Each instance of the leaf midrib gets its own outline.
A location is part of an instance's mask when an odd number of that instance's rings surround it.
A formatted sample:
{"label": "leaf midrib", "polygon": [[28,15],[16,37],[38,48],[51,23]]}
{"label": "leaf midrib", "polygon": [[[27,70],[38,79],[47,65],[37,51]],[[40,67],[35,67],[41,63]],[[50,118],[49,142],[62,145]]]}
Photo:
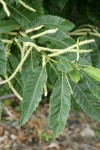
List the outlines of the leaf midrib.
{"label": "leaf midrib", "polygon": [[[63,97],[63,74],[62,77],[62,84],[61,97],[61,105],[59,115],[59,121],[58,119],[59,123],[59,128],[60,126],[60,117],[62,109],[62,105]],[[60,129],[59,130],[60,132]]]}

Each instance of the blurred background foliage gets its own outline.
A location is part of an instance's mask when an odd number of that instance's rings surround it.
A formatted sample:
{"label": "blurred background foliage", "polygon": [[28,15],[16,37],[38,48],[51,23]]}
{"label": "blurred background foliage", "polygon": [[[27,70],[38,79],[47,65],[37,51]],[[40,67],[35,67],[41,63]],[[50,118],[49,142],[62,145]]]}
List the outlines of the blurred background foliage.
{"label": "blurred background foliage", "polygon": [[51,0],[44,0],[43,2],[45,10],[46,8],[47,13],[54,15],[57,15],[65,18],[68,19],[77,25],[88,24],[86,23],[92,24],[98,27],[99,26],[100,28],[100,1],[98,0],[59,0],[55,1]]}

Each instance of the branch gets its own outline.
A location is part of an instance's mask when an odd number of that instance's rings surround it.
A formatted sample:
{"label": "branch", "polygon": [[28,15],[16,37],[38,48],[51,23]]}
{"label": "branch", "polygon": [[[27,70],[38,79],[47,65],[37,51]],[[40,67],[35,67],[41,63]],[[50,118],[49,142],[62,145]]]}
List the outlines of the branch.
{"label": "branch", "polygon": [[0,102],[1,100],[12,99],[16,97],[14,94],[9,94],[11,95],[1,96],[0,97]]}

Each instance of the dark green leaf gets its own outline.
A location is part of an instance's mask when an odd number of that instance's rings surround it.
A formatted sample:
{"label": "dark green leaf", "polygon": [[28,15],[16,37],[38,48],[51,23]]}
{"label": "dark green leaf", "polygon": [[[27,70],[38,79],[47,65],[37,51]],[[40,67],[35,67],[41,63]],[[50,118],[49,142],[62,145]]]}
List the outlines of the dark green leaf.
{"label": "dark green leaf", "polygon": [[98,85],[99,84],[95,82],[92,78],[85,74],[82,75],[84,75],[84,79],[88,87],[92,93],[96,98],[100,100],[100,84]]}
{"label": "dark green leaf", "polygon": [[39,59],[38,59],[35,51],[32,51],[31,53],[23,65],[22,70],[22,77],[23,83],[24,85],[29,75],[33,70],[35,68],[39,66]]}
{"label": "dark green leaf", "polygon": [[38,25],[43,25],[47,28],[57,28],[62,31],[66,32],[72,30],[74,28],[74,24],[69,21],[64,19],[60,17],[55,16],[51,15],[53,16],[49,15],[46,15],[35,19],[34,20],[31,25],[30,28],[33,27],[40,26]]}
{"label": "dark green leaf", "polygon": [[[34,18],[35,18],[44,14],[43,10],[43,6],[42,8],[38,0],[34,0],[36,1],[31,2],[31,7],[32,7],[38,11],[34,12],[31,12],[31,11],[27,9],[22,6],[11,5],[7,3],[9,9],[12,17],[19,23],[22,27],[27,28]],[[30,3],[29,4],[30,6]]]}
{"label": "dark green leaf", "polygon": [[88,90],[86,85],[82,86],[84,85],[77,85],[75,86],[73,92],[74,90],[74,95],[76,99],[77,102],[81,107],[91,118],[96,120],[99,121],[100,121],[100,100],[97,99],[92,95],[91,94]]}
{"label": "dark green leaf", "polygon": [[67,120],[70,108],[70,102],[71,96],[70,92],[65,76],[62,75],[62,78],[58,79],[55,85],[52,93],[50,99],[50,103],[49,118],[50,127],[52,128],[53,133],[56,138],[59,134],[64,128],[66,124],[66,120]]}
{"label": "dark green leaf", "polygon": [[4,20],[6,21],[0,21],[0,33],[6,33],[20,28],[19,24],[15,21],[13,20],[6,20],[8,21]]}
{"label": "dark green leaf", "polygon": [[41,100],[41,98],[43,90],[44,83],[46,82],[47,78],[46,68],[38,67],[36,68],[35,68],[31,74],[29,76],[27,80],[27,84],[26,82],[24,89],[23,90],[23,97],[22,106],[21,121],[21,125],[25,124],[28,120],[33,112],[33,110],[34,112],[36,108]]}
{"label": "dark green leaf", "polygon": [[61,9],[63,9],[65,5],[68,0],[59,0],[59,5]]}
{"label": "dark green leaf", "polygon": [[67,73],[73,70],[73,69],[71,65],[68,60],[64,57],[60,57],[62,58],[58,61],[57,65],[57,69],[60,71]]}
{"label": "dark green leaf", "polygon": [[5,75],[6,73],[6,51],[4,46],[2,42],[0,42],[0,73],[1,75]]}
{"label": "dark green leaf", "polygon": [[39,42],[43,44],[47,42],[49,42],[53,45],[55,45],[59,48],[67,48],[67,47],[72,45],[75,44],[75,41],[70,37],[64,33],[60,31],[55,32],[57,33],[52,34],[48,34],[43,36],[39,38]]}

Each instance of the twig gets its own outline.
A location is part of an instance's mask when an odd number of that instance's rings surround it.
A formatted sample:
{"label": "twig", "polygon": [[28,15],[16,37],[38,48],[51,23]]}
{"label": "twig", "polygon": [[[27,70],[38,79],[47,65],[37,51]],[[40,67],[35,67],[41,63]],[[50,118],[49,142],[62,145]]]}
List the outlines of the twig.
{"label": "twig", "polygon": [[9,94],[11,95],[1,96],[0,97],[0,102],[1,100],[12,99],[16,97],[14,94]]}
{"label": "twig", "polygon": [[15,117],[6,106],[3,105],[3,107],[6,112],[10,117],[11,119],[16,120]]}

